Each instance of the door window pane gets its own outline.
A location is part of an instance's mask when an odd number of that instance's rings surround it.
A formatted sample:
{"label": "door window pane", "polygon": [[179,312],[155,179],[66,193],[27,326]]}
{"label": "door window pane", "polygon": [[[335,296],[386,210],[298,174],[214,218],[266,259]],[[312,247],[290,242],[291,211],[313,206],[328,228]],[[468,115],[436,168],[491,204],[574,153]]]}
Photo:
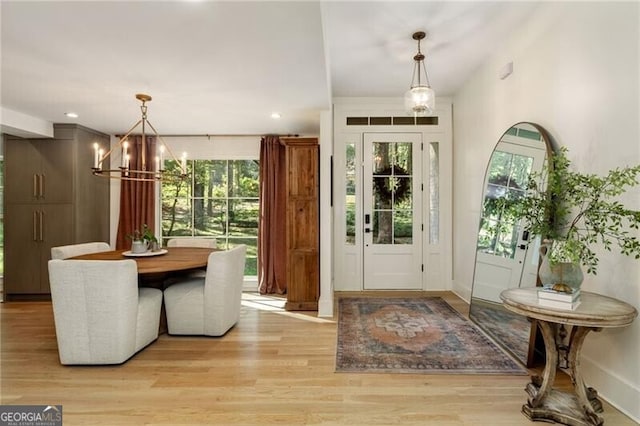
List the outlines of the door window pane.
{"label": "door window pane", "polygon": [[394,213],[394,244],[413,244],[412,237],[413,224],[412,217],[413,215],[411,210],[395,210]]}
{"label": "door window pane", "polygon": [[412,192],[413,179],[412,172],[412,144],[405,142],[373,142],[373,151],[372,201],[373,209],[373,244],[411,244],[413,231]]}
{"label": "door window pane", "polygon": [[429,171],[429,224],[429,240],[430,244],[437,244],[439,241],[439,199],[439,146],[439,142],[431,142],[429,145],[429,162],[430,166]]}
{"label": "door window pane", "polygon": [[346,228],[345,243],[348,245],[355,245],[356,209],[356,168],[355,164],[356,160],[355,144],[346,144],[346,158],[345,181],[345,212]]}

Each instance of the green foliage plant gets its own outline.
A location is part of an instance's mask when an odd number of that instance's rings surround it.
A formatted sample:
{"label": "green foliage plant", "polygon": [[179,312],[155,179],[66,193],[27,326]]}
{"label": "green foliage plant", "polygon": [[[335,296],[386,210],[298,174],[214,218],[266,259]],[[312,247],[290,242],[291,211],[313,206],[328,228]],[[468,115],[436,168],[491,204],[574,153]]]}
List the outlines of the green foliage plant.
{"label": "green foliage plant", "polygon": [[150,242],[148,243],[155,242],[159,242],[155,236],[152,231],[147,224],[143,224],[141,231],[137,229],[130,235],[127,236],[134,241],[141,241],[139,240]]}
{"label": "green foliage plant", "polygon": [[596,274],[599,259],[592,247],[598,243],[610,252],[614,247],[622,254],[640,259],[640,242],[637,236],[640,225],[640,212],[626,208],[617,198],[631,188],[639,184],[640,165],[612,169],[604,176],[580,173],[572,170],[570,161],[567,157],[567,149],[563,147],[552,155],[542,172],[532,174],[529,179],[527,193],[514,206],[516,216],[525,219],[529,233],[554,242],[550,258],[551,263],[566,262],[579,263],[586,267],[587,273]]}

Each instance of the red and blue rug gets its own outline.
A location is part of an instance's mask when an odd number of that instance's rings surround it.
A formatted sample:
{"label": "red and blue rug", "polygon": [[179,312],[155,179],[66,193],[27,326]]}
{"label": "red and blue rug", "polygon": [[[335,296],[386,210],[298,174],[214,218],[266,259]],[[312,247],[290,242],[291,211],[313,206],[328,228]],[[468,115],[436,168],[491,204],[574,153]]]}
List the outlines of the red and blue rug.
{"label": "red and blue rug", "polygon": [[336,368],[338,372],[416,373],[485,374],[527,374],[527,370],[506,354],[474,325],[439,297],[424,298],[339,298]]}

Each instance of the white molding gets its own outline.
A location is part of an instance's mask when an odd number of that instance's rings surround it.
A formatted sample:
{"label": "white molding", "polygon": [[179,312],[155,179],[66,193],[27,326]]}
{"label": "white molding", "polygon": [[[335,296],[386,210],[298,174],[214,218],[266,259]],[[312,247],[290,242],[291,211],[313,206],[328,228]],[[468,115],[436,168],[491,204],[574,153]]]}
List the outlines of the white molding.
{"label": "white molding", "polygon": [[331,158],[333,154],[333,137],[332,133],[333,124],[331,111],[322,111],[320,117],[319,155],[320,159],[320,221],[319,229],[320,249],[320,295],[318,303],[318,317],[333,317],[333,231],[333,209],[331,205]]}
{"label": "white molding", "polygon": [[1,107],[0,110],[0,132],[24,138],[53,138],[54,134],[53,123],[36,117]]}
{"label": "white molding", "polygon": [[[598,396],[635,421],[640,424],[640,403],[640,388],[624,378],[619,376],[585,356],[583,351],[581,358],[581,367],[583,376],[588,385],[598,391]],[[608,389],[607,394],[600,393],[600,389]]]}

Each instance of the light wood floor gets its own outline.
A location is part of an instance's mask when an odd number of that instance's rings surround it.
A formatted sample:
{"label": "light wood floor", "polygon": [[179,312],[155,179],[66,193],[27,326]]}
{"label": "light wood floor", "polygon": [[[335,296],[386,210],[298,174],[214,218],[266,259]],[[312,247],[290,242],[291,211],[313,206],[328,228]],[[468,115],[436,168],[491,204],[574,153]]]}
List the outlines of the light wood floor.
{"label": "light wood floor", "polygon": [[[320,319],[310,314],[289,313],[281,310],[282,300],[247,295],[239,324],[222,338],[160,336],[158,340],[121,366],[66,367],[59,364],[50,302],[13,302],[0,304],[2,404],[62,404],[64,425],[161,425],[174,424],[229,425],[473,425],[532,425],[519,411],[526,398],[525,388],[529,376],[386,374],[348,374],[335,372],[336,326],[334,320]],[[636,424],[605,403],[605,424],[619,426]],[[438,293],[454,307],[465,314],[468,305],[451,293]],[[561,376],[561,388],[571,385],[565,375]]]}

